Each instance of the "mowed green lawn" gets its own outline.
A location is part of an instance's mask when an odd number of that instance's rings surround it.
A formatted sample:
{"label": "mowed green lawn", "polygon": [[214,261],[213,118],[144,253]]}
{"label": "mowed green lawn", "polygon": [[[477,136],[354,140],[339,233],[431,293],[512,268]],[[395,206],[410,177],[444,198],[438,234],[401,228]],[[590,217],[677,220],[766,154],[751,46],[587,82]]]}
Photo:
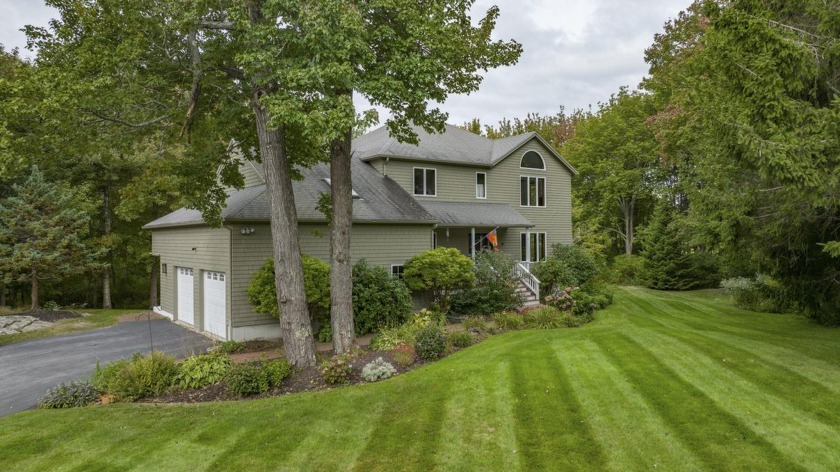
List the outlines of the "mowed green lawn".
{"label": "mowed green lawn", "polygon": [[264,400],[180,406],[116,405],[71,410],[25,412],[0,420],[0,463],[5,470],[407,470],[840,470],[840,330],[819,327],[795,316],[758,314],[735,309],[714,292],[663,293],[628,287],[619,291],[614,305],[599,315],[597,322],[578,329],[515,332],[495,337],[432,365],[381,383]]}

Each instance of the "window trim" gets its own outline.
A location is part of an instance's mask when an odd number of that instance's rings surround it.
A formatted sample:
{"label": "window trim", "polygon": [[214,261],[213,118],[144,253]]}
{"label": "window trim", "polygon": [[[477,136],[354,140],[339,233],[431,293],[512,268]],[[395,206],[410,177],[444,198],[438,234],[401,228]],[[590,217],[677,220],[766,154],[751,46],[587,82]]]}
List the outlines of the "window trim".
{"label": "window trim", "polygon": [[[520,254],[521,261],[531,263],[544,262],[547,258],[549,242],[548,243],[547,231],[527,231],[523,232],[520,232]],[[536,235],[537,247],[537,260],[530,260],[531,251],[530,244],[531,235]],[[541,246],[540,244],[540,235],[543,235],[543,241]],[[526,245],[522,244],[523,236],[528,244]],[[528,256],[527,259],[521,257],[524,252]],[[540,253],[542,253],[542,259],[540,259]]]}
{"label": "window trim", "polygon": [[[437,177],[437,169],[433,167],[412,167],[412,194],[415,196],[436,197],[437,195],[438,184]],[[427,171],[430,170],[434,172],[435,188],[435,193],[433,194],[425,193],[427,190]],[[419,169],[423,170],[423,187],[424,193],[420,193],[416,193],[416,179],[415,172]]]}
{"label": "window trim", "polygon": [[[520,208],[547,208],[548,199],[547,182],[547,176],[520,175],[519,179],[520,181]],[[539,181],[541,178],[543,182],[544,198],[544,205],[530,205],[532,204],[524,205],[522,204],[521,193],[522,192],[521,183],[523,178],[529,179],[528,188],[528,200],[530,204],[530,179],[536,179],[536,199],[539,203]]]}
{"label": "window trim", "polygon": [[[485,172],[476,172],[476,199],[487,199],[487,173]],[[484,176],[484,181],[482,185],[483,185],[484,196],[479,196],[479,187],[478,178],[479,174]]]}
{"label": "window trim", "polygon": [[[390,274],[392,278],[395,278],[399,280],[403,280],[404,266],[406,264],[391,264],[390,268]],[[403,269],[397,274],[395,274],[394,269],[398,267],[400,267]]]}
{"label": "window trim", "polygon": [[[538,151],[534,150],[526,150],[520,158],[520,164],[519,169],[537,170],[546,171],[546,161],[542,154]],[[539,156],[542,162],[542,168],[529,167],[525,167],[521,164],[524,159],[525,155],[529,153],[529,152],[533,152]]]}

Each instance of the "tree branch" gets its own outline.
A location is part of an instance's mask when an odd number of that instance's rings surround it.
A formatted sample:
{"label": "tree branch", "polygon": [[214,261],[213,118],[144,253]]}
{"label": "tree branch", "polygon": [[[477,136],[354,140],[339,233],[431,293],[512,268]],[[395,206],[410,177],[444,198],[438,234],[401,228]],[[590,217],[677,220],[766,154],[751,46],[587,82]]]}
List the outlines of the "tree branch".
{"label": "tree branch", "polygon": [[237,29],[234,23],[230,21],[215,21],[205,20],[199,22],[198,25],[203,28],[213,30],[235,30]]}
{"label": "tree branch", "polygon": [[138,123],[132,123],[118,118],[106,116],[99,112],[95,110],[91,109],[84,109],[82,110],[93,115],[103,120],[112,122],[120,124],[126,126],[134,128],[142,128],[162,121],[168,117],[168,115],[162,115],[144,122]]}

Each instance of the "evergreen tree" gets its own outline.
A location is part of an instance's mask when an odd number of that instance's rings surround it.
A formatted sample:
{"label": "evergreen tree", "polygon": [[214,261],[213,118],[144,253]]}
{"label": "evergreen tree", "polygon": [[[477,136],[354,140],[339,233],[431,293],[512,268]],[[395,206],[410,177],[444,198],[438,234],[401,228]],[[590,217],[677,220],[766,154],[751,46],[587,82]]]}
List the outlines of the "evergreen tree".
{"label": "evergreen tree", "polygon": [[98,260],[100,254],[88,245],[86,239],[89,229],[89,203],[76,191],[60,183],[47,182],[38,167],[33,167],[29,176],[23,184],[13,186],[13,195],[0,201],[0,270],[4,275],[4,283],[15,281],[31,283],[31,310],[39,309],[39,281],[59,278],[72,274],[102,267]]}

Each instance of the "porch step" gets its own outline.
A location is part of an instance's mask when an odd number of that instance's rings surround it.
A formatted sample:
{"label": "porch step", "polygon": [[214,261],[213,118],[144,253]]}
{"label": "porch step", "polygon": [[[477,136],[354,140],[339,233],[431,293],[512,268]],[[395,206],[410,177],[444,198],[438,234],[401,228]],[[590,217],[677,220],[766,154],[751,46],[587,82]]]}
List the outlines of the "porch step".
{"label": "porch step", "polygon": [[526,286],[521,282],[519,282],[516,291],[523,301],[523,307],[532,307],[540,305],[540,301],[539,301],[534,293]]}

